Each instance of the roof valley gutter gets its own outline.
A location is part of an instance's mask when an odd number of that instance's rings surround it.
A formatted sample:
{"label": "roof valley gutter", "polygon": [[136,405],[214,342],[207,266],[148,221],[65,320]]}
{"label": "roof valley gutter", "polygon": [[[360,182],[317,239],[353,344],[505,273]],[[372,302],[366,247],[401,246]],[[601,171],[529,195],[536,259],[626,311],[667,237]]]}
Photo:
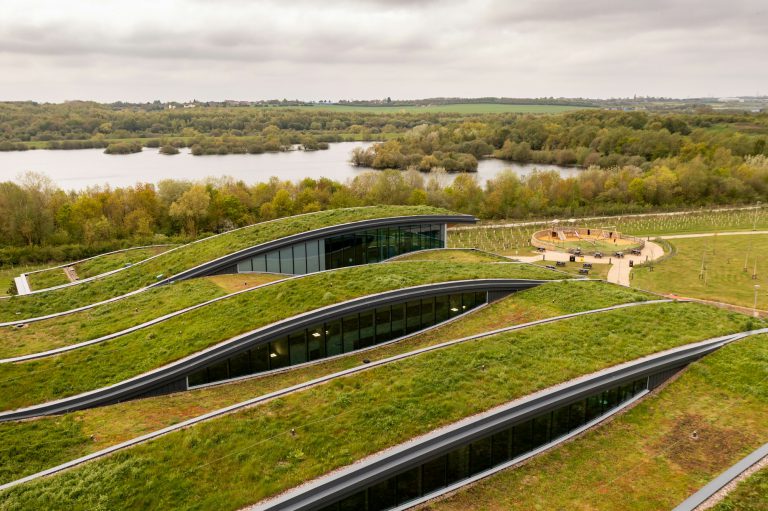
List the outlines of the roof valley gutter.
{"label": "roof valley gutter", "polygon": [[[37,473],[0,485],[0,491],[66,470],[87,462],[95,460],[113,453],[197,424],[209,420],[322,384],[342,377],[364,371],[424,353],[508,331],[512,331],[580,316],[624,308],[654,303],[667,303],[673,300],[659,300],[650,302],[637,302],[565,315],[508,327],[449,341],[365,364],[327,375],[266,394],[201,415],[101,450]],[[719,346],[749,336],[768,332],[767,328],[712,339],[688,345],[694,347],[713,344]],[[683,346],[646,357],[634,362],[636,364],[647,359],[679,351],[687,347]],[[560,384],[552,388],[559,388],[589,378],[589,374]],[[633,363],[629,362],[614,367],[620,368]],[[535,396],[540,393],[536,393],[528,397]]]}

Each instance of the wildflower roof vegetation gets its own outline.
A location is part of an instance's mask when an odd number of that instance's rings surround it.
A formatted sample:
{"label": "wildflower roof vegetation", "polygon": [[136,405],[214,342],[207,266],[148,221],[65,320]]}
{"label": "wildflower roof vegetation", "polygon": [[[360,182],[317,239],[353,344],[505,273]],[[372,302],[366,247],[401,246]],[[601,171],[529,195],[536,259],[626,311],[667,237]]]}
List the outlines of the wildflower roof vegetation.
{"label": "wildflower roof vegetation", "polygon": [[14,321],[72,309],[122,295],[155,283],[158,275],[168,278],[180,272],[231,253],[269,241],[295,234],[340,224],[378,218],[418,215],[444,215],[453,213],[443,209],[426,206],[374,206],[331,210],[279,219],[250,226],[208,238],[170,250],[144,263],[135,265],[103,278],[73,286],[31,295],[17,296],[11,299],[0,301],[0,321]]}
{"label": "wildflower roof vegetation", "polygon": [[127,509],[159,508],[236,509],[273,495],[410,438],[560,382],[610,366],[679,345],[743,329],[747,319],[736,314],[692,303],[667,303],[613,311],[485,338],[480,342],[463,343],[358,373],[188,428],[60,474],[13,488],[0,494],[0,505],[9,508],[87,509],[96,506]]}
{"label": "wildflower roof vegetation", "polygon": [[[293,368],[288,371],[170,395],[158,396],[52,417],[42,417],[35,420],[0,423],[0,456],[4,455],[7,462],[0,467],[0,484],[118,443],[238,402],[350,368],[365,366],[359,354],[351,353],[342,357],[323,361],[313,365]],[[455,339],[537,320],[625,303],[645,301],[654,297],[645,293],[596,281],[558,281],[515,293],[499,301],[471,312],[458,321],[451,322],[392,344],[378,346],[365,352],[365,358],[374,361]]]}
{"label": "wildflower roof vegetation", "polygon": [[[152,256],[169,250],[172,246],[164,245],[163,246],[141,247],[103,254],[70,264],[79,280],[92,277],[136,263]],[[31,289],[38,290],[70,283],[62,265],[56,267],[29,274],[26,277]]]}
{"label": "wildflower roof vegetation", "polygon": [[27,324],[22,328],[14,327],[0,328],[0,358],[7,358],[37,353],[79,343],[124,330],[170,313],[220,297],[229,293],[281,279],[283,275],[265,274],[250,274],[246,275],[224,275],[180,281],[169,286],[158,286],[141,293],[74,313]]}
{"label": "wildflower roof vegetation", "polygon": [[[8,410],[69,396],[115,383],[164,365],[240,334],[304,312],[365,295],[429,283],[486,278],[560,279],[563,275],[533,265],[510,264],[456,263],[430,261],[395,263],[352,267],[295,278],[233,296],[198,309],[192,314],[185,314],[114,339],[51,357],[14,364],[0,364],[0,409]],[[23,387],[26,391],[18,394],[11,389]]]}
{"label": "wildflower roof vegetation", "polygon": [[[766,442],[768,437],[768,336],[763,335],[749,338],[730,345],[691,365],[679,378],[607,425],[586,434],[581,438],[513,470],[504,471],[468,489],[429,506],[433,510],[461,510],[498,508],[528,510],[545,501],[550,508],[643,511],[650,509],[672,509],[723,471]],[[745,504],[758,501],[757,494],[765,501],[765,475],[757,477],[734,494],[730,507],[725,503],[717,510],[760,509]]]}

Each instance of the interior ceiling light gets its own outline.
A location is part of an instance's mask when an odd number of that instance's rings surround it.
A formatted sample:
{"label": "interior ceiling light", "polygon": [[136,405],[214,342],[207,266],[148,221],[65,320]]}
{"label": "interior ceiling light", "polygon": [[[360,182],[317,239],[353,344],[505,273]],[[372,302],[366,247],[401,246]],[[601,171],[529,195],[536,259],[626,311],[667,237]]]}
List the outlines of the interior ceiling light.
{"label": "interior ceiling light", "polygon": [[322,335],[318,332],[313,332],[312,335],[313,337],[317,337],[316,338],[321,336]]}
{"label": "interior ceiling light", "polygon": [[459,309],[455,307],[452,307],[450,310],[454,312],[457,312]]}
{"label": "interior ceiling light", "polygon": [[273,352],[274,353],[270,353],[270,357],[273,358],[277,357],[277,354]]}

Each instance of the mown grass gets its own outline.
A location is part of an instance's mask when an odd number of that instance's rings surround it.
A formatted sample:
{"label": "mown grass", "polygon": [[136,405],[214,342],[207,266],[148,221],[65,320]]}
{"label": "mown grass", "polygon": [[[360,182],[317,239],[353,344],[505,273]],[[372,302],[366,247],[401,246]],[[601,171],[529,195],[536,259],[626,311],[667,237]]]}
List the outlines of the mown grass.
{"label": "mown grass", "polygon": [[491,253],[468,249],[453,249],[451,250],[431,250],[409,254],[397,258],[397,261],[443,261],[466,262],[511,262],[508,258]]}
{"label": "mown grass", "polygon": [[470,313],[458,320],[392,344],[380,346],[362,353],[358,353],[285,372],[198,390],[131,401],[115,405],[80,411],[62,416],[41,418],[36,420],[0,424],[0,457],[6,451],[5,462],[0,470],[0,483],[21,477],[117,443],[250,398],[336,372],[362,365],[362,358],[374,361],[457,338],[550,317],[623,303],[647,300],[649,295],[619,286],[589,281],[566,281],[550,283],[518,293]]}
{"label": "mown grass", "polygon": [[566,380],[664,349],[743,328],[745,317],[693,303],[675,303],[621,310],[487,338],[480,342],[466,343],[366,371],[272,401],[171,434],[65,473],[15,488],[0,495],[0,505],[11,508],[88,509],[96,505],[126,509],[153,508],[238,509],[421,434]]}
{"label": "mown grass", "polygon": [[[179,316],[135,332],[101,343],[47,358],[13,364],[0,364],[0,409],[17,408],[67,396],[115,383],[158,367],[216,344],[234,336],[300,313],[365,295],[427,283],[482,278],[500,278],[557,279],[562,275],[530,265],[513,264],[507,265],[485,264],[445,263],[429,261],[352,267],[332,272],[324,272],[286,281],[228,298],[199,309],[192,314]],[[13,392],[14,388],[25,388],[23,393]]]}
{"label": "mown grass", "polygon": [[117,296],[156,282],[159,275],[166,278],[203,263],[260,243],[307,231],[338,224],[382,217],[450,213],[442,209],[425,206],[375,206],[369,207],[331,210],[261,223],[187,245],[166,253],[152,260],[98,280],[35,295],[18,296],[0,302],[0,321],[12,321],[71,309]]}
{"label": "mown grass", "polygon": [[93,339],[131,327],[172,312],[234,292],[283,278],[283,276],[270,274],[250,274],[246,276],[240,275],[221,275],[178,282],[168,286],[157,287],[121,300],[63,316],[30,323],[22,326],[0,328],[0,359],[36,353]]}
{"label": "mown grass", "polygon": [[[678,380],[610,423],[521,467],[505,471],[430,507],[434,510],[503,509],[531,510],[545,502],[548,509],[578,509],[625,510],[671,509],[741,458],[768,440],[768,343],[768,336],[758,336],[733,344],[693,364]],[[748,506],[723,509],[753,509]]]}
{"label": "mown grass", "polygon": [[[768,309],[768,256],[768,235],[731,235],[667,240],[678,249],[676,254],[652,266],[646,265],[633,269],[632,285],[640,288],[663,293],[673,293],[678,295],[719,301],[749,307],[754,306],[755,284],[760,285],[757,295],[757,308]],[[751,278],[757,262],[757,279]],[[747,271],[743,271],[746,261]],[[704,270],[702,279],[702,266]]]}
{"label": "mown grass", "polygon": [[736,488],[720,502],[712,508],[712,511],[734,511],[739,510],[764,511],[768,510],[768,468],[763,468],[738,484]]}

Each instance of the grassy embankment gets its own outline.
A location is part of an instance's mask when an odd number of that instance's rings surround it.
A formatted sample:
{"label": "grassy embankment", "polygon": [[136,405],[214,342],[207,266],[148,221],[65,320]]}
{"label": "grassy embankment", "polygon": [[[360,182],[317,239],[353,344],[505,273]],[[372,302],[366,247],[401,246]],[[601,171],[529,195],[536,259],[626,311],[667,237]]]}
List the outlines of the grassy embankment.
{"label": "grassy embankment", "polygon": [[[128,264],[132,264],[166,251],[172,247],[150,247],[146,248],[140,248],[118,253],[101,255],[74,265],[75,272],[81,280],[123,267]],[[63,268],[51,268],[53,269],[27,275],[27,280],[32,290],[37,290],[65,284],[70,282]]]}
{"label": "grassy embankment", "polygon": [[[725,302],[748,307],[754,307],[755,285],[760,285],[757,296],[757,308],[768,309],[768,288],[766,276],[768,272],[768,235],[735,235],[733,236],[713,236],[697,238],[671,239],[667,241],[677,249],[675,254],[653,265],[653,272],[650,266],[642,266],[634,269],[632,273],[632,285],[646,290]],[[757,261],[757,279],[751,278]],[[746,260],[747,271],[744,270]],[[704,270],[702,279],[702,266]]]}
{"label": "grassy embankment", "polygon": [[238,509],[413,437],[563,381],[668,348],[744,328],[745,317],[697,304],[675,303],[620,310],[487,338],[480,342],[465,343],[360,373],[186,429],[72,470],[4,492],[0,501],[5,508],[35,508],[64,509],[101,507],[131,509],[154,508]]}
{"label": "grassy embankment", "polygon": [[[177,360],[237,335],[301,313],[361,296],[423,284],[468,279],[491,278],[559,279],[562,275],[530,265],[513,264],[509,265],[425,262],[404,262],[385,265],[367,265],[309,275],[300,279],[289,280],[225,299],[196,310],[193,314],[179,316],[135,332],[107,341],[51,357],[13,364],[0,364],[0,409],[6,410],[66,397],[121,381]],[[23,393],[13,391],[18,388],[25,388]]]}
{"label": "grassy embankment", "polygon": [[[548,509],[593,509],[627,511],[657,509],[671,509],[723,471],[768,440],[768,384],[768,337],[760,336],[735,343],[693,364],[679,379],[605,426],[592,431],[575,441],[535,459],[521,467],[502,472],[429,508],[435,510],[536,509],[544,501]],[[761,483],[765,502],[765,479],[756,479],[752,486],[744,490],[745,504],[757,498]],[[754,508],[747,506],[727,507],[724,503],[721,510]]]}
{"label": "grassy embankment", "polygon": [[151,289],[115,302],[108,303],[78,312],[58,317],[26,324],[23,328],[15,327],[0,328],[0,359],[36,353],[82,342],[93,339],[144,323],[160,316],[234,292],[281,279],[279,274],[222,275],[193,279]]}
{"label": "grassy embankment", "polygon": [[74,286],[36,295],[20,296],[0,302],[0,321],[18,320],[71,309],[121,295],[156,282],[158,274],[166,278],[185,270],[214,259],[260,243],[327,226],[369,219],[393,216],[451,213],[442,209],[425,206],[378,206],[374,207],[339,209],[286,218],[254,225],[187,245],[162,255],[146,263],[134,266],[104,278]]}
{"label": "grassy embankment", "polygon": [[[12,423],[0,423],[0,442],[5,448],[7,462],[0,474],[0,482],[5,482],[120,442],[142,435],[207,412],[332,373],[363,365],[361,354],[352,353],[346,356],[285,372],[177,394],[147,398],[109,406],[75,412],[66,415]],[[374,361],[454,339],[545,318],[623,303],[647,300],[649,295],[626,288],[597,282],[578,281],[550,283],[511,295],[484,308],[475,310],[463,318],[393,344],[379,346],[365,352],[365,358]]]}
{"label": "grassy embankment", "polygon": [[768,511],[768,468],[763,468],[738,484],[734,490],[730,493],[720,502],[712,508],[712,511],[734,511],[739,510],[762,511]]}

